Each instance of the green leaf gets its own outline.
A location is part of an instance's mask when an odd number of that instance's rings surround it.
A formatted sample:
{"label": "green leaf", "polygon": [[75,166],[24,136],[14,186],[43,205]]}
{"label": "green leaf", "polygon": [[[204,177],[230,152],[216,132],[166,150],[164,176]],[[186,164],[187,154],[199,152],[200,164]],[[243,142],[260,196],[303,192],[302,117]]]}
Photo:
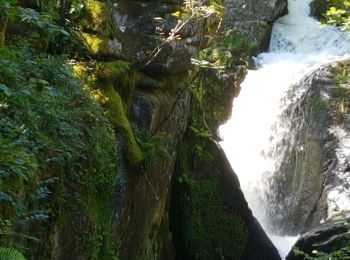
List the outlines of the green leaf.
{"label": "green leaf", "polygon": [[25,260],[25,258],[20,252],[13,248],[8,248],[0,247],[0,260]]}
{"label": "green leaf", "polygon": [[31,91],[27,90],[28,89],[24,89],[19,92],[22,93],[28,96],[30,96],[32,94]]}
{"label": "green leaf", "polygon": [[0,83],[0,91],[5,92],[3,93],[7,96],[11,96],[12,95],[12,91],[5,85]]}

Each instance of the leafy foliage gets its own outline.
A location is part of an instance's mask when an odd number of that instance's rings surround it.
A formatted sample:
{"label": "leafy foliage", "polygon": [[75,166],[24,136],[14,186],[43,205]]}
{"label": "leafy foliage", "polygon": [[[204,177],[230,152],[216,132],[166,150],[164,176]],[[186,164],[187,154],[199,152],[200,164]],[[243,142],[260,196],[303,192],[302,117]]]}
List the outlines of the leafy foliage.
{"label": "leafy foliage", "polygon": [[33,9],[27,8],[19,8],[21,21],[32,25],[38,28],[48,36],[50,40],[52,40],[61,35],[68,36],[69,36],[68,32],[63,29],[62,27],[57,25],[53,20],[53,19],[52,15],[46,13],[42,14]]}
{"label": "leafy foliage", "polygon": [[346,0],[332,0],[334,1],[330,1],[329,6],[330,4],[328,11],[327,9],[326,15],[327,23],[341,26],[343,30],[349,30],[350,28],[350,1]]}
{"label": "leafy foliage", "polygon": [[[96,253],[88,253],[92,258],[107,246],[108,242],[96,243],[97,238],[103,240],[105,236],[110,237],[113,230],[111,222],[113,197],[116,181],[116,156],[114,146],[115,139],[112,127],[104,116],[100,107],[83,91],[79,82],[75,79],[66,63],[66,57],[60,56],[53,57],[46,54],[34,55],[27,49],[28,43],[17,39],[17,43],[0,49],[0,66],[4,69],[0,71],[0,188],[0,244],[22,250],[28,247],[34,250],[36,246],[28,246],[32,243],[44,243],[49,248],[49,241],[41,241],[47,227],[43,225],[49,217],[59,222],[63,219],[72,219],[65,225],[69,224],[82,213],[92,218],[84,221],[83,226],[71,226],[66,228],[64,232],[74,232],[85,240],[82,250],[93,249]],[[101,210],[96,205],[98,200],[104,206]],[[112,249],[108,249],[106,257],[113,254]],[[81,234],[90,228],[90,233]],[[75,194],[74,190],[80,190],[80,194]],[[100,227],[94,230],[95,225]],[[39,227],[36,223],[42,223]]]}
{"label": "leafy foliage", "polygon": [[25,260],[24,256],[19,252],[16,249],[12,248],[6,248],[0,247],[0,260]]}
{"label": "leafy foliage", "polygon": [[311,7],[313,15],[323,22],[326,23],[338,26],[340,26],[342,30],[350,30],[350,1],[346,0],[315,0],[311,3]]}
{"label": "leafy foliage", "polygon": [[301,256],[306,260],[331,260],[344,259],[348,259],[350,255],[350,245],[348,245],[343,247],[342,247],[329,253],[319,252],[321,251],[313,250],[313,251],[311,255],[304,252],[297,248],[293,248],[294,255]]}
{"label": "leafy foliage", "polygon": [[18,8],[13,4],[16,4],[17,0],[0,0],[0,13],[2,16],[0,20],[7,19],[5,18],[14,19],[18,11]]}
{"label": "leafy foliage", "polygon": [[258,47],[256,43],[251,41],[245,37],[235,32],[231,31],[226,32],[221,34],[216,41],[212,46],[200,51],[198,59],[192,59],[192,63],[197,66],[201,68],[209,68],[221,70],[234,65],[245,65],[248,58],[256,51]]}

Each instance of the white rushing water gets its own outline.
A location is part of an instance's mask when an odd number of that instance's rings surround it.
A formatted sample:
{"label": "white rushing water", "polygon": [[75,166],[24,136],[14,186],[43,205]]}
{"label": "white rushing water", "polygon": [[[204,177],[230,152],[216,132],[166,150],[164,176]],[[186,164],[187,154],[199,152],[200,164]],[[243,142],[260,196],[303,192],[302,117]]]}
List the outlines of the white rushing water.
{"label": "white rushing water", "polygon": [[[324,64],[337,60],[343,59],[345,54],[350,53],[350,38],[348,34],[341,32],[334,27],[321,25],[315,20],[309,16],[309,4],[312,0],[288,0],[288,15],[280,19],[274,24],[269,52],[260,54],[256,59],[257,70],[250,71],[242,85],[239,97],[234,100],[231,119],[219,129],[220,135],[223,139],[221,144],[226,153],[231,164],[238,176],[243,190],[249,205],[255,215],[279,250],[282,257],[287,254],[298,237],[283,237],[272,234],[267,228],[272,225],[265,220],[264,201],[265,184],[262,180],[275,170],[280,156],[273,156],[269,153],[279,140],[278,136],[288,133],[288,129],[283,129],[277,121],[281,112],[294,100],[286,98],[288,91],[292,85],[300,80],[308,73]],[[301,88],[299,93],[295,93],[291,96],[296,99],[305,91]]]}

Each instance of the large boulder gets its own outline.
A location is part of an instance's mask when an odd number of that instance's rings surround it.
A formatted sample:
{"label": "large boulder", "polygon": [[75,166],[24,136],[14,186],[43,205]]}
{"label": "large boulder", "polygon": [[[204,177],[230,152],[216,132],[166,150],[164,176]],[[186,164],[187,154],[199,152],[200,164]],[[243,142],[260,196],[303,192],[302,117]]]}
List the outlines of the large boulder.
{"label": "large boulder", "polygon": [[[348,211],[344,216],[332,218],[320,224],[316,227],[306,232],[299,238],[294,246],[294,250],[291,251],[286,258],[288,260],[301,260],[305,259],[305,255],[313,256],[316,257],[318,252],[331,253],[349,245],[349,236],[348,223],[350,220],[350,215]],[[344,256],[338,255],[339,258],[343,257],[350,252],[343,251]]]}
{"label": "large boulder", "polygon": [[245,199],[237,177],[233,171],[224,152],[214,140],[197,138],[188,130],[181,148],[181,152],[176,164],[176,172],[171,202],[170,215],[170,226],[173,233],[173,237],[176,253],[176,259],[245,259],[249,260],[262,259],[280,259],[278,252],[258,222],[252,214]]}
{"label": "large boulder", "polygon": [[283,155],[283,160],[276,174],[269,182],[271,191],[269,212],[271,216],[280,216],[273,223],[286,234],[299,234],[318,226],[320,222],[339,213],[343,210],[350,210],[350,191],[348,183],[350,179],[349,164],[349,154],[348,146],[350,135],[348,128],[350,121],[348,112],[350,96],[348,77],[346,72],[349,61],[344,61],[340,63],[326,66],[311,73],[298,83],[290,93],[296,93],[288,98],[295,101],[281,115],[281,121],[290,129],[287,135],[282,139],[283,146],[280,146],[278,152]]}
{"label": "large boulder", "polygon": [[[176,27],[179,18],[172,14],[181,10],[182,0],[161,1],[141,1],[113,0],[112,4],[111,35],[101,35],[97,27],[94,35],[103,36],[105,40],[93,54],[94,48],[89,49],[93,56],[103,59],[112,60],[117,57],[129,62],[133,70],[137,71],[138,79],[134,90],[130,92],[131,100],[128,116],[134,131],[142,140],[141,145],[145,151],[144,165],[139,169],[130,169],[123,161],[124,153],[120,151],[118,196],[116,200],[116,218],[118,226],[118,239],[117,243],[121,259],[170,259],[174,256],[168,226],[168,213],[170,197],[177,198],[170,190],[174,174],[174,166],[179,152],[178,145],[185,143],[182,139],[188,120],[188,114],[198,113],[190,104],[189,88],[194,75],[187,73],[191,67],[191,58],[197,54],[200,48],[209,44],[204,34],[206,27],[214,28],[218,23],[218,19],[199,19],[189,22],[178,32],[179,38],[169,42],[165,42],[172,29]],[[230,167],[222,175],[220,182],[222,182],[221,194],[223,203],[230,208],[227,216],[234,219],[236,212],[247,225],[248,236],[243,254],[246,260],[259,256],[266,256],[266,259],[279,259],[277,252],[249,209],[239,186],[237,179],[220,149],[212,145],[213,152],[219,159],[208,167]],[[226,120],[230,113],[232,100],[239,90],[239,85],[245,76],[246,68],[233,66],[228,70],[210,71],[210,83],[203,88],[203,103],[206,107],[205,116],[211,129],[215,132],[219,124]],[[223,196],[225,188],[233,197],[237,192],[237,202]],[[215,230],[211,235],[220,236],[220,232]],[[271,22],[279,14],[271,14]],[[239,243],[235,244],[231,242],[230,246],[239,247]],[[127,140],[120,139],[121,144]],[[222,224],[216,221],[216,226]]]}
{"label": "large boulder", "polygon": [[224,4],[225,8],[224,23],[225,28],[229,29],[233,29],[257,42],[261,50],[265,50],[268,48],[272,29],[273,22],[283,15],[287,14],[287,0],[264,0],[260,1],[250,0],[226,0]]}
{"label": "large boulder", "polygon": [[[118,246],[120,259],[160,259],[163,254],[173,256],[167,219],[168,201],[170,196],[172,176],[178,145],[186,128],[190,97],[187,91],[178,96],[172,92],[157,89],[147,91],[141,90],[136,91],[133,97],[130,109],[130,119],[136,131],[140,131],[145,147],[144,151],[145,161],[140,170],[123,169],[120,164],[119,171],[121,182],[120,189],[121,191],[117,199],[118,241]],[[119,154],[124,158],[123,152]]]}
{"label": "large boulder", "polygon": [[190,66],[190,60],[196,52],[203,30],[203,26],[204,20],[200,19],[188,23],[177,33],[181,38],[165,43],[166,39],[177,24],[178,18],[172,14],[181,9],[182,1],[169,1],[165,2],[153,1],[121,1],[115,1],[113,11],[113,26],[116,32],[116,38],[121,47],[121,56],[128,61],[137,64],[143,69],[151,73],[164,74],[175,74],[187,71]]}

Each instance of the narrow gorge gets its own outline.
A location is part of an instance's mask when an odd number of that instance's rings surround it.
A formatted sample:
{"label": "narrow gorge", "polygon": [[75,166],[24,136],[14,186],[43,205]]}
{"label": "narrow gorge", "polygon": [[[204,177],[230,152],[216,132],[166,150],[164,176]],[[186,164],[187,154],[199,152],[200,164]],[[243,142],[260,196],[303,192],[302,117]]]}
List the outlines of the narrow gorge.
{"label": "narrow gorge", "polygon": [[129,259],[133,260],[240,259],[246,260],[303,259],[347,259],[350,255],[349,223],[350,219],[350,66],[349,2],[339,0],[184,0],[0,0],[0,259]]}
{"label": "narrow gorge", "polygon": [[[270,43],[269,52],[261,54],[254,59],[258,70],[249,72],[242,86],[241,95],[233,102],[233,115],[229,122],[221,128],[221,134],[224,140],[222,144],[239,178],[250,207],[271,238],[279,249],[282,256],[286,256],[300,233],[307,233],[313,228],[320,229],[323,222],[330,222],[335,215],[344,214],[346,219],[349,208],[349,190],[347,186],[349,174],[346,170],[349,154],[347,122],[348,112],[346,107],[339,108],[339,97],[335,92],[347,92],[346,88],[342,88],[335,83],[336,72],[341,73],[348,65],[347,56],[350,50],[349,33],[340,31],[333,26],[321,25],[314,19],[309,17],[311,1],[288,1],[288,15],[275,22]],[[329,234],[317,241],[307,242],[309,253],[315,243],[314,249],[330,248],[333,234]],[[335,119],[337,112],[340,119]],[[303,242],[297,242],[303,247]]]}

